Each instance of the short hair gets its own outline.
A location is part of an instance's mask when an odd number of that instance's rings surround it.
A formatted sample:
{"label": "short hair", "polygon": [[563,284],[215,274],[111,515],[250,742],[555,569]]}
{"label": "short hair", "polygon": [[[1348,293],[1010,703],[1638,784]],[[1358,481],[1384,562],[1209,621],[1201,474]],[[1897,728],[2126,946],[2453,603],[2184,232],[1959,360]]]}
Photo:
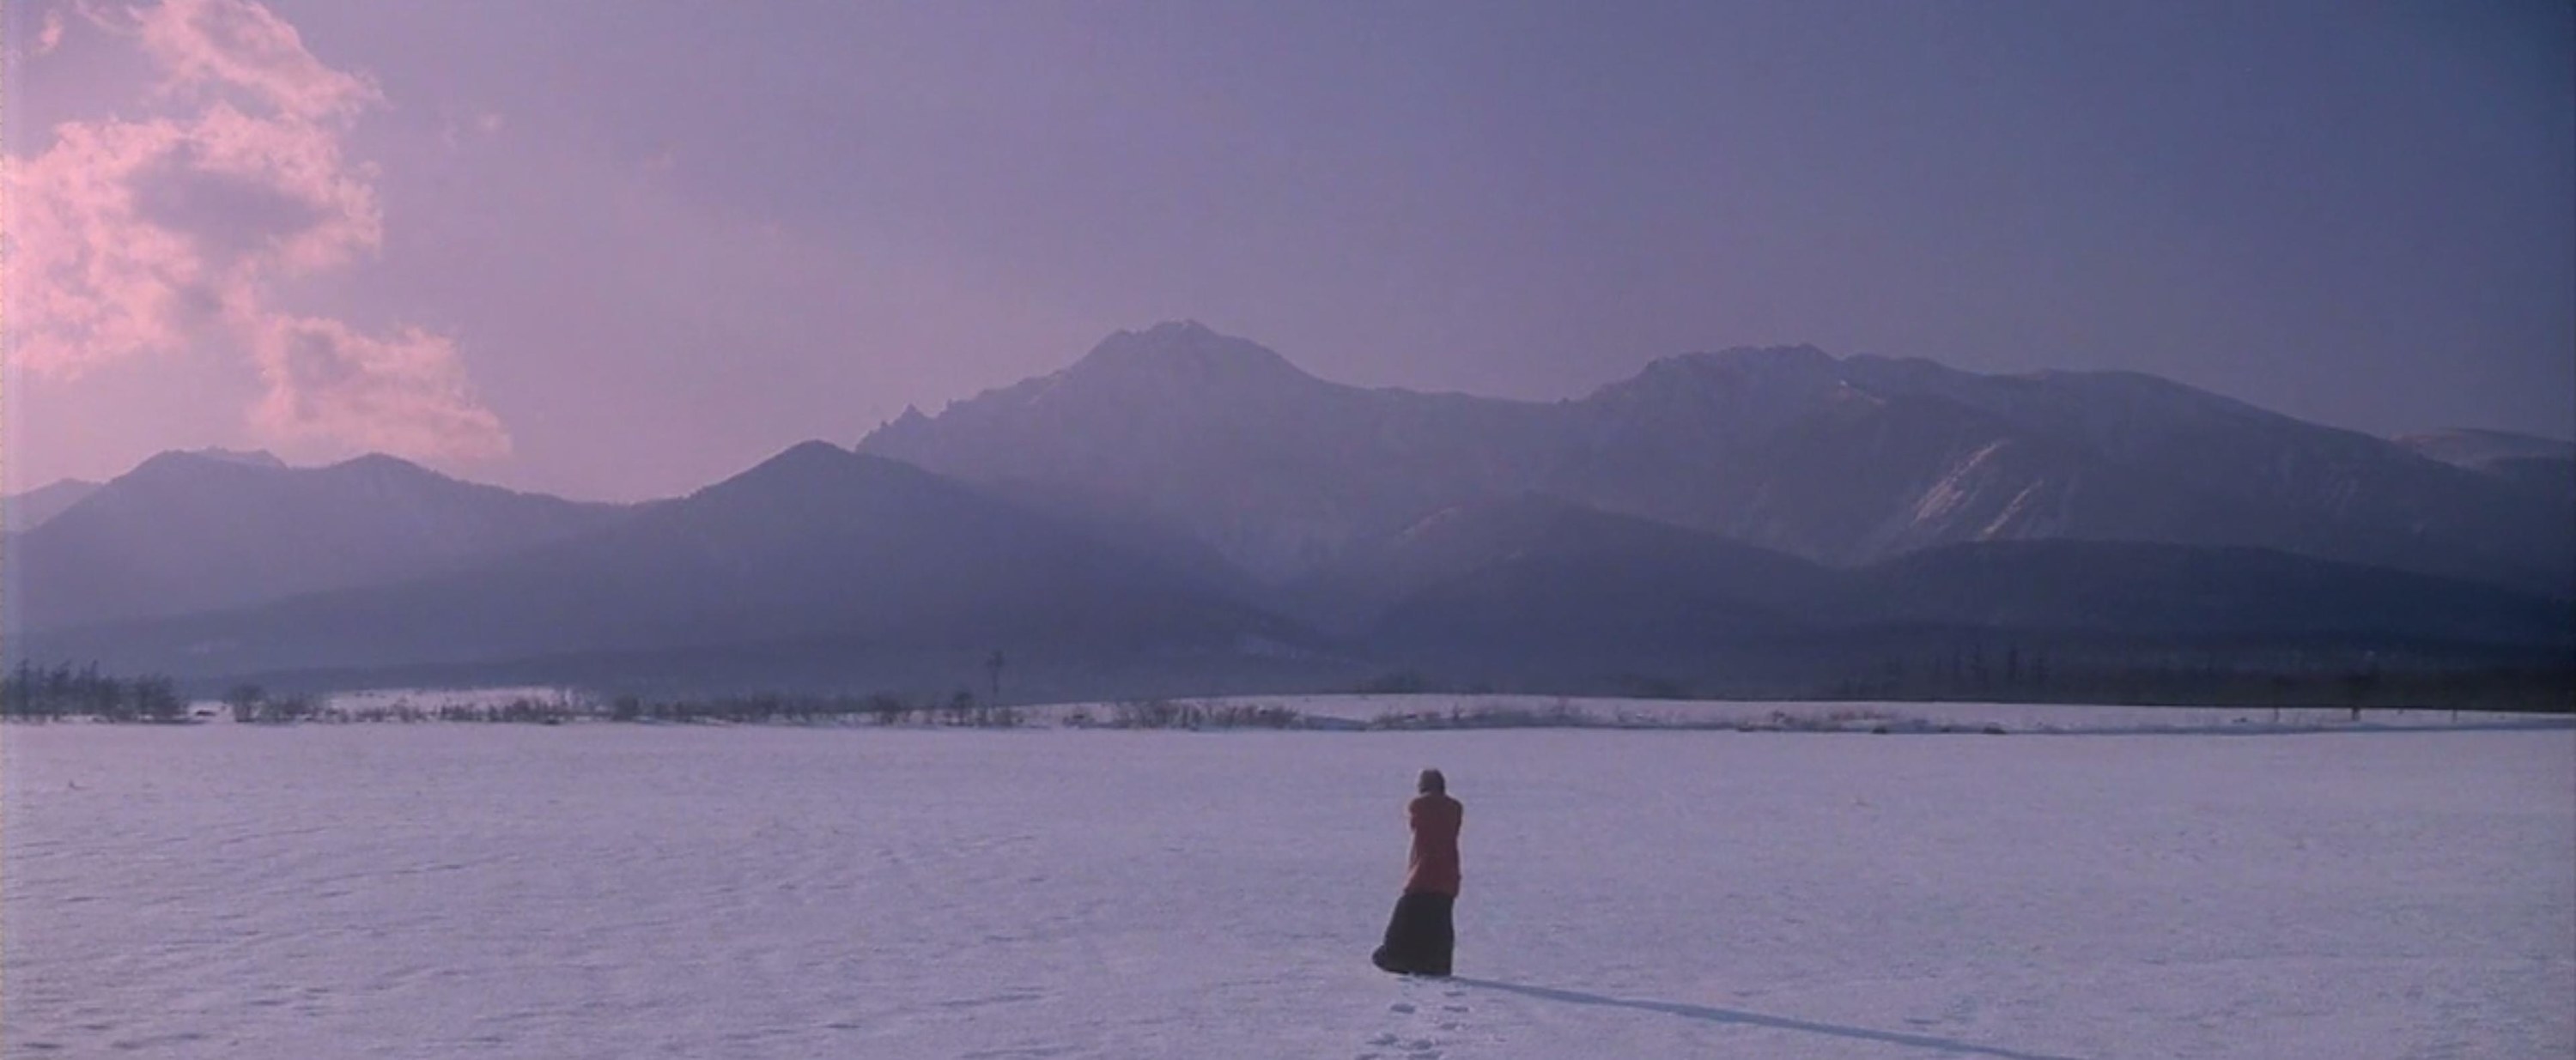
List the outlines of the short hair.
{"label": "short hair", "polygon": [[1439,769],[1424,769],[1419,776],[1417,784],[1418,792],[1426,794],[1445,794],[1445,777]]}

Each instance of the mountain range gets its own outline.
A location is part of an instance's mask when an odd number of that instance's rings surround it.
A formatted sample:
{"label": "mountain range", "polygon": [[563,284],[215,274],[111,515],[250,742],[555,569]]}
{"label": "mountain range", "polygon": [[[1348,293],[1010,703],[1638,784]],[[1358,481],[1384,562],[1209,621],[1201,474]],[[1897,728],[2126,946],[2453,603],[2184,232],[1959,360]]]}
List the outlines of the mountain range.
{"label": "mountain range", "polygon": [[623,688],[801,686],[930,693],[990,683],[1016,699],[1331,688],[1398,671],[1499,687],[1794,695],[1995,652],[2095,666],[2145,659],[2299,673],[2379,665],[2561,667],[2576,649],[2576,453],[2563,443],[2476,431],[2384,440],[2295,420],[2160,379],[2117,372],[1983,376],[1917,360],[1832,356],[1801,346],[1673,357],[1578,400],[1543,403],[1343,386],[1314,378],[1262,346],[1185,322],[1114,335],[1066,369],[882,425],[851,449],[810,441],[685,497],[637,505],[583,504],[462,482],[386,456],[294,469],[257,454],[163,453],[7,537],[10,655],[173,674],[199,686],[245,678],[320,685],[550,681]]}
{"label": "mountain range", "polygon": [[1079,659],[1264,650],[1296,635],[1290,624],[1201,587],[1184,572],[1164,568],[1045,518],[909,466],[810,441],[697,493],[637,510],[589,534],[496,553],[484,563],[331,592],[295,594],[246,609],[35,632],[35,641],[62,657],[103,657],[190,675],[446,667],[463,671],[533,659],[620,659],[649,670],[658,655],[717,657],[729,652],[888,659],[994,647]]}
{"label": "mountain range", "polygon": [[605,526],[623,514],[620,506],[579,503],[459,481],[395,458],[375,454],[320,468],[290,468],[266,454],[163,452],[7,541],[14,614],[34,629],[227,609],[303,593],[382,583],[450,569]]}
{"label": "mountain range", "polygon": [[1181,528],[1261,577],[1289,578],[1440,507],[1536,492],[1836,564],[1863,563],[1945,543],[2066,538],[2247,546],[2562,592],[2576,576],[2576,551],[2564,505],[2522,480],[2576,479],[2576,460],[2461,466],[2393,441],[2312,424],[2150,376],[2115,372],[1978,375],[1921,360],[1830,356],[1811,347],[1747,348],[1669,358],[1578,400],[1540,403],[1343,386],[1313,378],[1259,345],[1184,321],[1112,336],[1067,369],[958,402],[933,418],[913,410],[865,437],[858,448],[999,489],[1099,496]]}

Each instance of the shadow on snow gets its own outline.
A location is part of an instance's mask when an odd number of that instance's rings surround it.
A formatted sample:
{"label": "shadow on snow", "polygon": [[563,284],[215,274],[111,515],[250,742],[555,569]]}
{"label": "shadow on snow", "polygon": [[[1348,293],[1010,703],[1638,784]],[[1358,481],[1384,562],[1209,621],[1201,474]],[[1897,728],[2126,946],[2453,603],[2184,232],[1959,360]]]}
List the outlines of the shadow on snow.
{"label": "shadow on snow", "polygon": [[2078,1058],[1976,1045],[1939,1037],[1806,1021],[1735,1010],[1664,1001],[1619,998],[1559,989],[1456,976],[1448,982],[1566,1003],[1623,1008],[1660,1013],[1709,1022],[1773,1028],[1914,1047],[1951,1053],[1993,1057],[2003,1060],[2074,1060]]}

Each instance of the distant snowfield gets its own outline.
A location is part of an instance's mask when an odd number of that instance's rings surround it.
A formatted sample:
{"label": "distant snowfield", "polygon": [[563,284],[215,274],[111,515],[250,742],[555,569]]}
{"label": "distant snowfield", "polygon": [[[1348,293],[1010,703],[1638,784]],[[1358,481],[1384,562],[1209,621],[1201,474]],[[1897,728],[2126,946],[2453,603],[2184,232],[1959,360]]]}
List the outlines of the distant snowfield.
{"label": "distant snowfield", "polygon": [[[0,729],[6,817],[0,837],[0,1055],[231,1057],[1268,1057],[2373,1058],[2570,1056],[2576,1038],[2576,733],[2567,729],[2027,737],[1541,730],[1365,734],[891,730],[744,726],[11,726]],[[1444,767],[1468,808],[1457,980],[1399,981],[1366,964],[1403,869],[1402,801],[1421,766]]]}

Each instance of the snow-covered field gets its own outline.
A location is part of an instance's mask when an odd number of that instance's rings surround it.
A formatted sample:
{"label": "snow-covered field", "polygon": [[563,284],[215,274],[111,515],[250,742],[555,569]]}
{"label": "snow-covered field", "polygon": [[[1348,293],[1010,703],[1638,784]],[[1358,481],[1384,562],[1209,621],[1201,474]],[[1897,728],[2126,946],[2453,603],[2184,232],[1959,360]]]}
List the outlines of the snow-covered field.
{"label": "snow-covered field", "polygon": [[[2218,735],[1939,736],[1551,730],[1373,733],[961,731],[685,726],[0,727],[6,818],[0,838],[0,1056],[351,1057],[1237,1057],[2536,1058],[2576,1052],[2576,732],[2559,729]],[[1468,808],[1457,980],[1399,981],[1366,965],[1403,867],[1402,799],[1424,765],[1443,766]]]}

